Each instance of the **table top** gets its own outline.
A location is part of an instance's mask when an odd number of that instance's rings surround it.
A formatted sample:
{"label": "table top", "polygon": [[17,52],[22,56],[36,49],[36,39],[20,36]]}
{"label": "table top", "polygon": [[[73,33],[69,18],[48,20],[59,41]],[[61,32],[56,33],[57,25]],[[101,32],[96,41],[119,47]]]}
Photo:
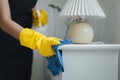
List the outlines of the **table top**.
{"label": "table top", "polygon": [[59,49],[62,50],[120,50],[120,44],[66,44],[68,45],[63,45],[59,46]]}

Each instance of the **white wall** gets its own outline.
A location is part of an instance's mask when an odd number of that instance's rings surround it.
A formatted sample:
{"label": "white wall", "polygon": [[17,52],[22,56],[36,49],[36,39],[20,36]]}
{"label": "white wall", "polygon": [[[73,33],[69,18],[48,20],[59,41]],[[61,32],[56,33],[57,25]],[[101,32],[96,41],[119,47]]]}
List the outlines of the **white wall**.
{"label": "white wall", "polygon": [[[48,17],[49,17],[48,23],[45,27],[35,28],[33,26],[33,29],[46,35],[47,36],[52,36],[61,37],[61,39],[63,35],[61,34],[65,34],[61,32],[63,28],[62,27],[58,27],[62,25],[61,21],[59,22],[58,18],[57,20],[58,14],[57,16],[58,11],[54,9],[53,9],[47,5],[51,4],[55,4],[56,2],[53,1],[55,0],[38,0],[37,5],[36,4],[37,9],[43,9],[48,13]],[[31,80],[50,80],[50,75],[49,75],[46,63],[46,59],[41,56],[37,50],[34,50],[33,64],[32,71],[32,75]],[[57,1],[60,2],[59,0]]]}
{"label": "white wall", "polygon": [[119,26],[120,20],[120,14],[119,16],[120,12],[120,8],[119,10],[120,4],[119,6],[120,1],[118,0],[113,0],[115,1],[111,0],[105,0],[104,2],[106,3],[104,3],[106,14],[107,15],[105,24],[104,33],[103,40],[107,41],[105,42],[116,43],[120,43],[120,35],[119,37],[120,31],[119,32],[120,29],[120,24]]}
{"label": "white wall", "polygon": [[[106,15],[106,18],[100,19],[87,19],[87,22],[91,24],[94,30],[95,34],[94,40],[92,41],[103,41],[109,43],[120,43],[120,37],[115,35],[120,33],[119,31],[120,27],[119,28],[120,14],[119,16],[120,12],[120,8],[119,10],[120,4],[119,6],[120,0],[98,0],[99,3]],[[59,16],[59,12],[57,10],[53,9],[50,7],[48,7],[49,4],[53,4],[59,6],[61,8],[62,8],[66,1],[67,0],[43,0],[45,1],[38,0],[38,2],[37,7],[40,8],[44,9],[48,12],[49,18],[49,22],[47,27],[47,31],[45,32],[49,33],[47,35],[51,36],[55,36],[61,38],[63,38],[65,34],[66,26],[64,23],[66,18],[65,18],[61,16]]]}
{"label": "white wall", "polygon": [[[47,80],[46,78],[47,74],[45,77],[46,72],[45,71],[46,68],[45,63],[45,58],[42,57],[37,50],[34,50],[33,64],[32,69],[32,75],[31,80]],[[36,4],[37,9],[43,9],[47,11],[48,11],[48,6],[47,8],[48,2],[47,0],[38,0],[37,6]],[[34,28],[33,26],[33,29],[46,35],[48,34],[48,33],[47,29],[48,31],[47,26],[48,28],[47,24],[46,26],[38,28]]]}
{"label": "white wall", "polygon": [[[99,3],[106,15],[106,18],[100,19],[87,19],[87,22],[92,25],[93,28],[95,33],[95,36],[93,41],[102,41],[106,43],[120,43],[120,37],[118,36],[120,32],[119,33],[120,28],[119,25],[120,17],[119,13],[120,15],[120,8],[119,10],[120,4],[119,6],[120,0],[98,0]],[[55,11],[54,14],[55,18],[54,16],[55,23],[54,25],[56,34],[55,36],[62,38],[63,38],[65,34],[66,26],[64,23],[65,18],[64,18],[60,16],[58,16],[58,12]],[[60,0],[58,3],[58,0],[57,0],[54,2],[57,6],[58,5],[62,8],[65,3],[64,1],[66,0],[62,0],[60,4]],[[63,1],[63,5],[62,3]]]}
{"label": "white wall", "polygon": [[[106,18],[102,19],[87,19],[87,22],[91,24],[94,30],[95,34],[94,40],[92,41],[102,41],[106,43],[120,43],[120,35],[119,37],[120,31],[119,32],[120,28],[120,24],[119,26],[120,20],[120,4],[119,6],[120,0],[98,0],[99,3],[106,15]],[[58,16],[58,12],[59,13],[57,10],[53,9],[47,5],[52,4],[57,5],[62,8],[65,3],[66,0],[38,0],[37,7],[38,8],[40,9],[41,8],[47,11],[49,17],[49,21],[47,26],[45,26],[47,27],[42,29],[44,30],[38,29],[37,30],[37,31],[42,32],[47,35],[49,36],[53,36],[58,37],[63,39],[65,34],[66,26],[64,23],[65,22],[65,18],[64,18],[60,16]],[[33,69],[32,80],[48,80],[44,78],[47,77],[45,76],[49,77],[46,73],[45,67],[46,65],[44,64],[45,62],[43,58],[41,57],[37,51],[35,51],[33,65]]]}
{"label": "white wall", "polygon": [[[47,36],[54,36],[62,38],[62,37],[64,33],[61,32],[63,28],[62,28],[61,24],[62,26],[62,20],[60,21],[56,18],[58,18],[58,12],[57,10],[47,6],[50,4],[54,4],[55,6],[56,2],[53,1],[55,0],[38,0],[37,5],[36,4],[37,9],[43,9],[48,13],[48,17],[49,17],[48,23],[45,27],[35,28],[33,26],[33,29],[46,35]],[[34,50],[33,64],[32,71],[32,75],[31,80],[50,80],[50,76],[48,72],[45,58],[42,57],[37,50]],[[57,1],[60,2],[59,0]]]}

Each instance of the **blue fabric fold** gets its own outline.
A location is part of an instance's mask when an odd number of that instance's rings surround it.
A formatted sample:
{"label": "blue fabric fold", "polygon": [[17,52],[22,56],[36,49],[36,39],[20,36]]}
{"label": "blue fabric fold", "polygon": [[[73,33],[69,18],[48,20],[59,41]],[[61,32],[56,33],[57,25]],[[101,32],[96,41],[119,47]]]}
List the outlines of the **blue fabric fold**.
{"label": "blue fabric fold", "polygon": [[62,44],[52,46],[53,50],[55,51],[56,55],[50,57],[46,57],[46,58],[48,62],[47,68],[49,69],[53,76],[55,76],[62,72],[64,72],[64,66],[62,56],[62,51],[58,49],[59,46],[67,44],[71,44],[72,42],[72,40],[61,40],[60,43]]}

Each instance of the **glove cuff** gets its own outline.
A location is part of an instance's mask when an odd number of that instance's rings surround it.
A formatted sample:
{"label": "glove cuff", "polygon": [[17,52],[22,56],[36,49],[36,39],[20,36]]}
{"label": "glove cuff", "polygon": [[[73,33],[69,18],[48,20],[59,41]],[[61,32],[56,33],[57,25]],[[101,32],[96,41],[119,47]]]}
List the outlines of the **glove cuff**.
{"label": "glove cuff", "polygon": [[36,38],[36,32],[35,31],[31,29],[26,28],[24,29],[20,32],[19,39],[21,45],[27,47],[31,49],[36,49],[36,40],[37,36]]}

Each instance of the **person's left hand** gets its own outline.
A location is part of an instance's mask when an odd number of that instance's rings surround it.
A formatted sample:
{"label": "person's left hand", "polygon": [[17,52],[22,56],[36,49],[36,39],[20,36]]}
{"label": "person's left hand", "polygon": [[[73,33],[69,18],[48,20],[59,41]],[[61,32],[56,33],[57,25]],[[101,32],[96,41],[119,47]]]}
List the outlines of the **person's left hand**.
{"label": "person's left hand", "polygon": [[48,15],[46,11],[42,9],[41,10],[35,9],[34,9],[32,13],[32,18],[33,26],[36,27],[45,26],[48,22]]}

